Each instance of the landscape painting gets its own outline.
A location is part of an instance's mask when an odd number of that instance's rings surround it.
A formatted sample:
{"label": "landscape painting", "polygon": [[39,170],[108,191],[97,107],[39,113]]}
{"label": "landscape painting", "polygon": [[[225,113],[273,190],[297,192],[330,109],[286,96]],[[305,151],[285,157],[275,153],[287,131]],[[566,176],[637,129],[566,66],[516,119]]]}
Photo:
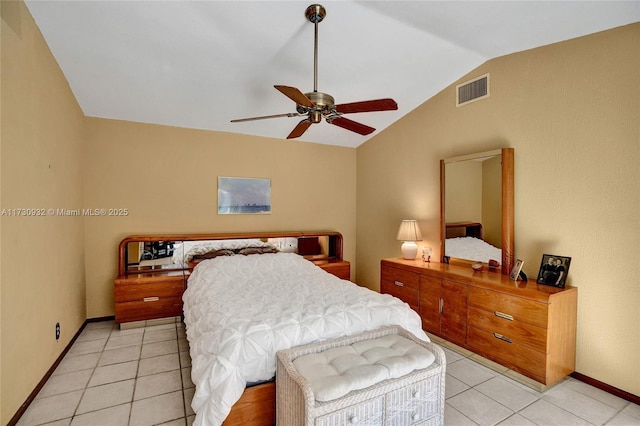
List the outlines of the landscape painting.
{"label": "landscape painting", "polygon": [[218,214],[267,214],[271,213],[271,180],[263,178],[218,177]]}

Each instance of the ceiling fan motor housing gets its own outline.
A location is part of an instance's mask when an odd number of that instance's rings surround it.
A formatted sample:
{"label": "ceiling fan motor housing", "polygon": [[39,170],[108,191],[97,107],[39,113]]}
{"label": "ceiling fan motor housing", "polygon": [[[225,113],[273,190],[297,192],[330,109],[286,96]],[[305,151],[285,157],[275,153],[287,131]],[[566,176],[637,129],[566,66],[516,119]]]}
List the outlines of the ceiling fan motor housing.
{"label": "ceiling fan motor housing", "polygon": [[320,92],[311,92],[303,94],[315,105],[312,108],[297,104],[296,108],[299,113],[303,114],[310,113],[310,119],[312,123],[319,123],[324,115],[328,115],[333,111],[335,104],[334,98],[328,94]]}

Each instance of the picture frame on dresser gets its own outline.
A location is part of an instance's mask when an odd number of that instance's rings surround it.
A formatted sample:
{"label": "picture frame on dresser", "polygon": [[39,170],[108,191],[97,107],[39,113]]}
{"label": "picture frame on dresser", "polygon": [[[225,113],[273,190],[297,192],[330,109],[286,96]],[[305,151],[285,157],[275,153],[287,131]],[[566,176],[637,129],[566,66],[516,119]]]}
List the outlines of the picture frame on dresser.
{"label": "picture frame on dresser", "polygon": [[537,278],[537,283],[540,284],[547,285],[559,288],[565,288],[565,284],[571,261],[571,257],[562,256],[547,254],[543,254],[540,267]]}
{"label": "picture frame on dresser", "polygon": [[521,272],[523,267],[524,261],[520,259],[516,259],[516,261],[512,270],[511,271],[510,276],[511,280],[516,281],[521,277]]}

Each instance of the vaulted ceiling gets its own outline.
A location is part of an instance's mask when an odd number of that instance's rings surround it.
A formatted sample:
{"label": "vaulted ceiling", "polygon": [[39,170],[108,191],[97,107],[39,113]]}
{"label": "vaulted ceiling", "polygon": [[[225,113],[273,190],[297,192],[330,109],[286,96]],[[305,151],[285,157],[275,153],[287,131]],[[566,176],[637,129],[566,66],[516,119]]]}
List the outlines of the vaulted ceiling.
{"label": "vaulted ceiling", "polygon": [[[275,89],[274,85],[293,86],[306,93],[314,88],[314,26],[304,15],[311,1],[25,1],[86,116],[285,138],[302,118],[285,117],[231,124],[231,119],[296,112],[296,103]],[[333,95],[337,104],[380,98],[392,98],[398,103],[398,110],[349,114],[348,118],[378,129],[366,137],[324,122],[312,125],[298,140],[355,148],[488,59],[640,21],[640,1],[531,1],[322,1],[327,16],[318,25],[318,91]]]}

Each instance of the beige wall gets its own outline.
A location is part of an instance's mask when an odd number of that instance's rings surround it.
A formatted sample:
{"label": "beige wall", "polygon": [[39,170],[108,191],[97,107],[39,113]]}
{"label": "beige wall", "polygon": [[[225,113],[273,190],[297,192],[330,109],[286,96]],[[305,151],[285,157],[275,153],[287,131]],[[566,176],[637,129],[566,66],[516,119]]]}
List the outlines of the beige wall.
{"label": "beige wall", "polygon": [[[329,230],[341,232],[345,241],[344,258],[355,262],[355,197],[356,149],[218,132],[213,132],[101,119],[87,118],[87,147],[85,161],[85,207],[90,208],[128,208],[129,214],[125,217],[85,217],[85,226],[87,286],[87,317],[113,316],[113,283],[117,270],[117,247],[120,240],[130,234],[153,233],[230,232],[300,230]],[[268,215],[217,215],[217,176],[271,178],[272,213]]]}
{"label": "beige wall", "polygon": [[[29,208],[81,208],[83,203],[83,152],[83,116],[64,77],[23,2],[2,2],[1,45],[1,105],[1,208],[6,209]],[[83,219],[78,217],[57,217],[49,215],[37,217],[11,216],[6,214],[0,217],[2,254],[0,268],[2,272],[1,293],[1,423],[7,423],[64,349],[86,318],[84,262]],[[61,323],[61,339],[55,340],[55,322]]]}
{"label": "beige wall", "polygon": [[640,336],[638,332],[640,297],[639,285],[640,235],[640,166],[640,101],[638,94],[640,83],[640,23],[491,60],[459,80],[463,81],[487,73],[491,73],[491,98],[455,108],[455,88],[450,86],[358,149],[357,276],[359,283],[375,289],[379,288],[379,262],[380,258],[400,256],[400,244],[394,239],[400,219],[418,218],[426,244],[431,245],[437,258],[439,249],[439,159],[510,146],[515,148],[515,223],[516,256],[525,261],[524,269],[529,276],[536,276],[543,252],[573,257],[567,282],[579,288],[577,352],[577,371],[634,394],[640,396]]}

